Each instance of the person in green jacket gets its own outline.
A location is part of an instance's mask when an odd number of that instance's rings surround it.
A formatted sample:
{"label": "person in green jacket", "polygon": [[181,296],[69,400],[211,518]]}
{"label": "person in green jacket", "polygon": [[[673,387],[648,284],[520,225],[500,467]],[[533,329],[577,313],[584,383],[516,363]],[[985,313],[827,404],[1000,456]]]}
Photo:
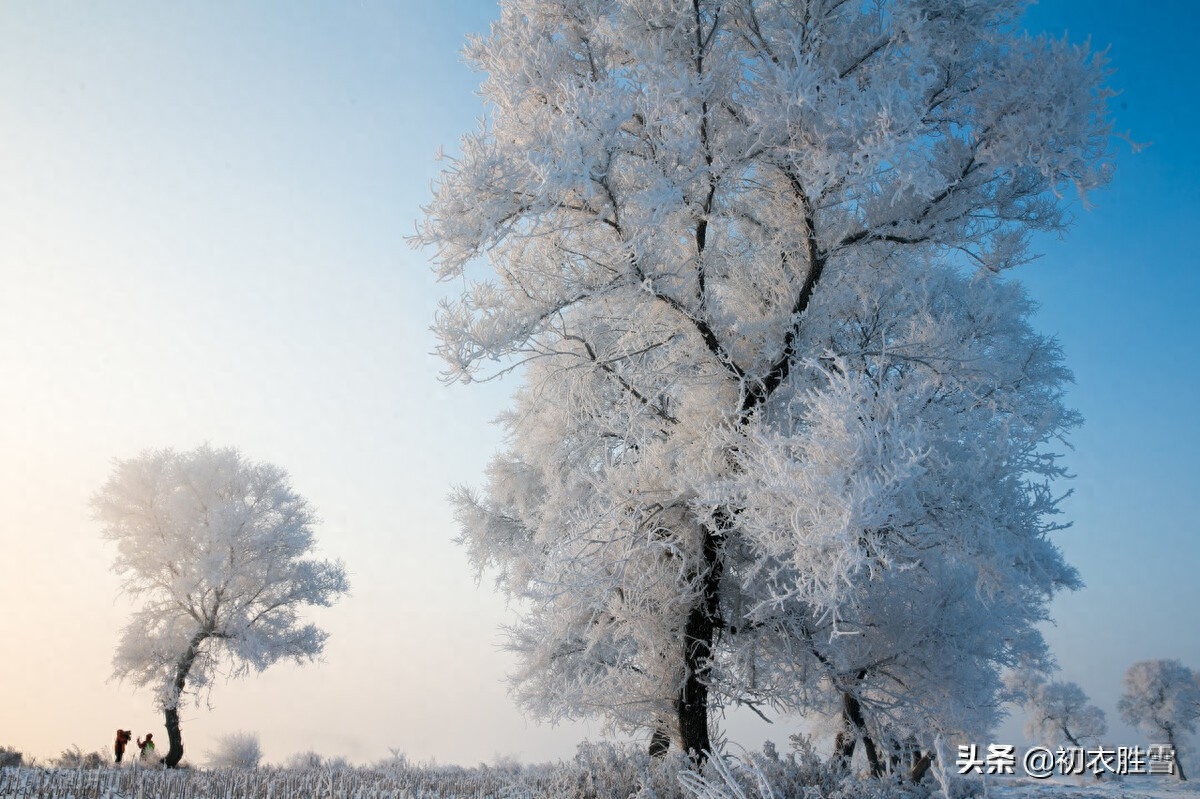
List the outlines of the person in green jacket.
{"label": "person in green jacket", "polygon": [[144,741],[140,736],[137,740],[137,744],[140,750],[140,760],[149,763],[156,761],[155,752],[155,745],[152,739],[152,733],[147,733]]}

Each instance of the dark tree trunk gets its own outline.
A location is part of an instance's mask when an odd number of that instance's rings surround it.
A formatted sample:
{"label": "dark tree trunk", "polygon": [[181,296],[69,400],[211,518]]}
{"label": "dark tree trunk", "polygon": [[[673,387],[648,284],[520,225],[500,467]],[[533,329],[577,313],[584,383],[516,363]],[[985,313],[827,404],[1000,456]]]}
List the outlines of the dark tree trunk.
{"label": "dark tree trunk", "polygon": [[918,758],[911,768],[909,775],[910,780],[914,783],[919,783],[930,768],[932,761],[932,755],[928,752],[923,752]]}
{"label": "dark tree trunk", "polygon": [[878,755],[877,749],[872,738],[864,732],[863,737],[864,748],[872,776],[876,778],[884,777],[885,773],[885,769],[883,764]]}
{"label": "dark tree trunk", "polygon": [[868,733],[859,701],[851,692],[842,691],[843,708],[842,712],[843,726],[835,738],[835,753],[848,767],[852,759],[857,740],[861,737],[871,775],[876,778],[884,776],[885,770],[874,741]]}
{"label": "dark tree trunk", "polygon": [[[1086,749],[1064,724],[1060,724],[1060,730],[1073,748]],[[1097,770],[1093,772],[1094,779],[1098,780],[1102,780],[1103,774],[1103,770]]]}
{"label": "dark tree trunk", "polygon": [[1174,754],[1174,764],[1177,775],[1180,781],[1187,781],[1186,775],[1179,757],[1179,749],[1176,742],[1173,725],[1167,723],[1164,727],[1167,734],[1167,742]]}
{"label": "dark tree trunk", "polygon": [[178,705],[181,700],[187,677],[199,653],[199,647],[211,634],[210,630],[201,629],[193,638],[177,665],[174,683],[174,700],[171,706],[164,708],[165,724],[168,736],[169,750],[162,760],[166,768],[175,768],[182,759],[184,752],[178,712]]}
{"label": "dark tree trunk", "polygon": [[690,671],[677,703],[677,711],[680,729],[681,747],[698,764],[703,764],[711,750],[711,745],[708,726],[708,687],[689,664]]}
{"label": "dark tree trunk", "polygon": [[684,651],[685,681],[676,702],[681,748],[699,764],[703,764],[710,752],[708,701],[709,695],[708,680],[719,612],[720,585],[723,571],[720,555],[720,536],[706,527],[702,546],[703,570],[700,575],[702,590],[700,600],[689,612],[684,629]]}
{"label": "dark tree trunk", "polygon": [[173,707],[164,710],[166,728],[168,737],[169,747],[167,752],[163,759],[164,765],[168,768],[175,768],[182,758],[184,752],[180,727],[178,709]]}

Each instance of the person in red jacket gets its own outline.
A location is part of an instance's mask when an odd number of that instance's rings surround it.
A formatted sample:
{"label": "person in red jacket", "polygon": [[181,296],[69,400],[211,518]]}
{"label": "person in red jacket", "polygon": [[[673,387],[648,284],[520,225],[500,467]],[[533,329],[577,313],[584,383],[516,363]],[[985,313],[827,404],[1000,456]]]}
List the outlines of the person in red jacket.
{"label": "person in red jacket", "polygon": [[115,760],[117,764],[121,763],[127,745],[133,736],[130,730],[117,729],[114,748]]}

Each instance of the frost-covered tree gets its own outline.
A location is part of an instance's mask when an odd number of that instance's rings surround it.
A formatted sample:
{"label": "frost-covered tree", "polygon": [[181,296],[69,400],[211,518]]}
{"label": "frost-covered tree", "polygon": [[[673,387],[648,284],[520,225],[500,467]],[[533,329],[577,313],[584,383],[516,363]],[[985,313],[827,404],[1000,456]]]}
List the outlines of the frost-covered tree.
{"label": "frost-covered tree", "polygon": [[[1030,307],[1018,287],[967,278],[945,268],[902,269],[884,266],[871,277],[885,284],[842,299],[837,329],[826,343],[827,360],[810,366],[822,385],[794,398],[789,409],[804,426],[741,440],[742,469],[719,487],[738,505],[742,548],[725,552],[720,644],[729,647],[709,672],[710,688],[724,701],[840,714],[849,726],[836,748],[848,758],[859,739],[874,770],[887,768],[886,755],[918,733],[982,732],[996,718],[997,667],[1019,655],[1036,660],[1045,654],[1032,625],[1044,618],[1044,596],[1076,579],[1031,521],[1054,509],[1051,495],[1009,475],[1054,471],[1030,460],[1041,438],[1071,420],[1052,389],[1064,377],[1053,344],[1031,333],[1024,318]],[[690,599],[679,578],[678,534],[687,515],[654,504],[694,476],[688,463],[666,459],[675,443],[626,429],[608,412],[604,376],[580,370],[555,378],[552,358],[528,366],[529,383],[506,418],[512,445],[493,462],[485,496],[459,492],[459,514],[475,563],[499,566],[502,586],[532,603],[511,639],[526,660],[516,691],[523,705],[548,716],[599,712],[626,728],[653,728],[671,715],[683,659],[672,654]],[[838,548],[843,529],[872,530],[886,521],[894,532],[853,548]],[[1012,438],[1003,446],[991,441],[1002,424]],[[893,352],[881,360],[872,352],[885,343]],[[1055,571],[1030,575],[1032,562]],[[603,555],[602,573],[586,572]],[[613,457],[618,443],[634,450]],[[956,363],[977,366],[954,375]]]}
{"label": "frost-covered tree", "polygon": [[[1089,191],[1107,181],[1104,61],[1081,47],[1018,33],[1019,2],[790,0],[506,0],[490,35],[470,42],[467,55],[483,71],[490,116],[438,182],[418,241],[435,248],[440,278],[464,280],[463,296],[442,306],[436,322],[451,380],[487,379],[524,363],[524,384],[506,421],[512,444],[493,464],[485,491],[458,493],[463,538],[479,568],[496,567],[502,589],[527,603],[511,642],[523,657],[515,688],[522,705],[550,718],[591,713],[702,755],[708,748],[711,710],[736,703],[833,713],[843,718],[842,754],[862,740],[877,771],[888,743],[942,729],[978,729],[995,721],[1000,668],[1043,653],[1035,627],[1055,591],[1078,582],[1048,538],[1058,501],[1049,483],[1062,474],[1053,446],[1077,420],[1060,399],[1067,375],[1056,346],[1029,329],[1029,301],[1001,272],[1028,259],[1028,233],[1065,229],[1062,190]],[[496,277],[479,279],[471,264],[488,257]]]}
{"label": "frost-covered tree", "polygon": [[1181,760],[1182,756],[1190,750],[1188,735],[1196,732],[1196,722],[1200,715],[1200,685],[1195,674],[1178,660],[1165,659],[1140,661],[1129,667],[1124,678],[1124,692],[1118,703],[1118,711],[1127,723],[1139,727],[1152,737],[1152,743],[1167,743],[1176,753],[1176,773],[1181,781],[1186,781],[1186,776]]}
{"label": "frost-covered tree", "polygon": [[321,654],[327,634],[299,617],[302,606],[328,606],[349,589],[342,563],[313,559],[315,515],[308,502],[292,489],[287,473],[274,465],[248,461],[235,449],[215,449],[206,445],[187,452],[159,450],[115,462],[112,474],[92,500],[96,518],[103,523],[103,535],[118,545],[114,571],[122,578],[124,591],[143,603],[125,628],[113,660],[114,677],[154,691],[158,706],[163,710],[170,745],[163,762],[173,768],[184,755],[178,710],[186,690],[194,695],[209,687],[218,673],[239,676],[251,670],[260,671],[283,658],[306,663]]}
{"label": "frost-covered tree", "polygon": [[1026,713],[1025,734],[1031,741],[1049,747],[1067,746],[1084,748],[1101,743],[1108,726],[1104,711],[1092,704],[1079,684],[1068,681],[1049,681],[1040,675],[1028,673],[1016,681],[1017,698]]}

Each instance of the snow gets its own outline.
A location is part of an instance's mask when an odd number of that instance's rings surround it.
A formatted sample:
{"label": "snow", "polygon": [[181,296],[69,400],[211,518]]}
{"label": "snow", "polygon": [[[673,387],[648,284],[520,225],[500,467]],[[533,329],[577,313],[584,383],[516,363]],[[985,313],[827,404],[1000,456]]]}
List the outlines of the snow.
{"label": "snow", "polygon": [[1119,779],[1105,779],[1097,781],[1089,777],[1086,781],[1076,783],[1057,780],[1036,780],[1020,778],[1009,780],[997,780],[987,787],[986,795],[998,799],[1176,799],[1200,795],[1200,787],[1190,783],[1182,783],[1174,778],[1144,776]]}

